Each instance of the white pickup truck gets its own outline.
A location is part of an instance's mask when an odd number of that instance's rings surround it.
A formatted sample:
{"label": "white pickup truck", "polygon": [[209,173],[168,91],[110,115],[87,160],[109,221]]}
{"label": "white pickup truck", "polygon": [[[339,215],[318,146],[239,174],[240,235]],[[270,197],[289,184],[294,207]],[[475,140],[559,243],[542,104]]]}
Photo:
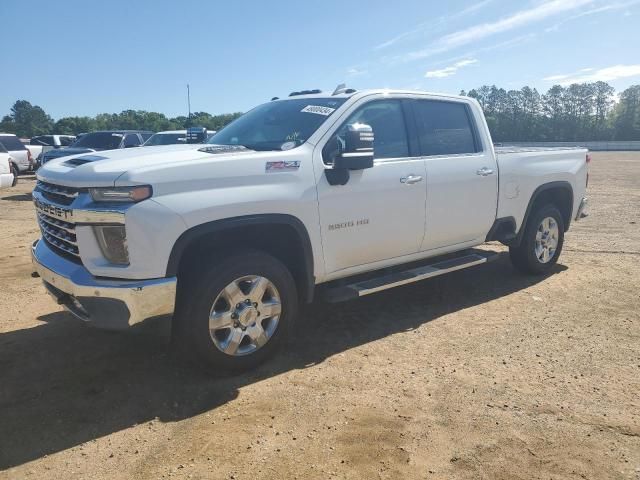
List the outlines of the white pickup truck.
{"label": "white pickup truck", "polygon": [[514,266],[533,275],[546,272],[557,262],[569,224],[585,215],[589,154],[583,149],[494,149],[479,103],[468,97],[388,90],[356,91],[342,88],[329,95],[307,90],[260,105],[221,130],[207,144],[106,151],[67,157],[46,163],[37,173],[38,182],[33,195],[42,237],[32,245],[34,274],[39,274],[49,292],[77,317],[104,328],[123,329],[157,317],[172,316],[173,334],[210,369],[243,369],[258,365],[283,344],[301,304],[318,297],[331,301],[346,300],[487,262],[497,254],[472,247],[494,240],[508,245]]}

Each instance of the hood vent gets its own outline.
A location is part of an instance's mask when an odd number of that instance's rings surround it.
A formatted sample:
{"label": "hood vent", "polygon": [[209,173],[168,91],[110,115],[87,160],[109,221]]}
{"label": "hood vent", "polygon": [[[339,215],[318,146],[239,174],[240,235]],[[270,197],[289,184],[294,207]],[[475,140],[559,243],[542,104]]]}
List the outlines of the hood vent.
{"label": "hood vent", "polygon": [[107,157],[95,155],[85,155],[85,156],[73,158],[64,162],[65,165],[75,167],[88,163],[95,161],[103,160],[107,159]]}

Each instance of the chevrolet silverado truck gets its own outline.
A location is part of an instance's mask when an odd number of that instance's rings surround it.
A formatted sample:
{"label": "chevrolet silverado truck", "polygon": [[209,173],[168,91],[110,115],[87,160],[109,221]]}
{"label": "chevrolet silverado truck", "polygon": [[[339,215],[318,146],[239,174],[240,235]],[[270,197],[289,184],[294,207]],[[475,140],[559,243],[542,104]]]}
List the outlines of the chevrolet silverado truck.
{"label": "chevrolet silverado truck", "polygon": [[34,275],[40,275],[48,292],[74,315],[101,328],[125,329],[163,317],[171,317],[174,339],[209,368],[239,370],[258,366],[283,345],[300,307],[317,297],[330,301],[347,300],[485,263],[498,254],[474,247],[493,240],[508,245],[513,266],[532,275],[548,272],[558,260],[570,222],[585,216],[589,155],[585,149],[494,148],[480,105],[472,98],[419,92],[386,90],[357,91],[340,87],[331,94],[305,90],[258,106],[219,131],[207,144],[104,151],[52,160],[39,169],[33,197],[42,237],[32,245]]}

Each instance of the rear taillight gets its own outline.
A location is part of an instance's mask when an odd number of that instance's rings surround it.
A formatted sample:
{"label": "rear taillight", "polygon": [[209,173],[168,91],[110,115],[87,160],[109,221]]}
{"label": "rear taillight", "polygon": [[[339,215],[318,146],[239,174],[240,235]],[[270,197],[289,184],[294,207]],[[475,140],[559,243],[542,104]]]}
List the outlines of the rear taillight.
{"label": "rear taillight", "polygon": [[29,163],[32,163],[32,155],[30,150],[28,148],[27,151],[27,156]]}
{"label": "rear taillight", "polygon": [[586,162],[588,165],[591,161],[591,156],[588,152],[586,155]]}

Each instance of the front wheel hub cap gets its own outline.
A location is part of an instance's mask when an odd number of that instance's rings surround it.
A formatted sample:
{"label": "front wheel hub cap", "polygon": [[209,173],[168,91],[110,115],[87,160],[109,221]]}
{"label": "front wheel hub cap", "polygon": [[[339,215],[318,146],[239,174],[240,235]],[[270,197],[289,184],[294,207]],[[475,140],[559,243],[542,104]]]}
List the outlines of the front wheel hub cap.
{"label": "front wheel hub cap", "polygon": [[282,310],[280,294],[275,286],[268,278],[256,275],[249,275],[237,279],[228,284],[217,296],[213,303],[209,317],[209,331],[211,339],[217,349],[231,356],[241,356],[250,354],[256,351],[268,342],[276,331]]}

